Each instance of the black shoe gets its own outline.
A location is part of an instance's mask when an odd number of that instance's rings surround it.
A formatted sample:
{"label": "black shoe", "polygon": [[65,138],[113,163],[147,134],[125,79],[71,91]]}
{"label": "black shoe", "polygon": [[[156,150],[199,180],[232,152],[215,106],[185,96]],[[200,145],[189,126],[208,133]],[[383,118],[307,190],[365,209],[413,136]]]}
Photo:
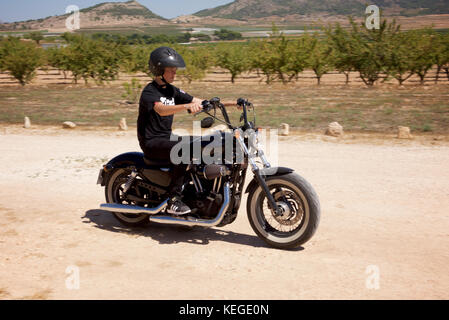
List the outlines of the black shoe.
{"label": "black shoe", "polygon": [[168,204],[167,213],[175,215],[183,215],[187,214],[191,212],[191,209],[180,200],[179,198],[175,197],[168,201]]}

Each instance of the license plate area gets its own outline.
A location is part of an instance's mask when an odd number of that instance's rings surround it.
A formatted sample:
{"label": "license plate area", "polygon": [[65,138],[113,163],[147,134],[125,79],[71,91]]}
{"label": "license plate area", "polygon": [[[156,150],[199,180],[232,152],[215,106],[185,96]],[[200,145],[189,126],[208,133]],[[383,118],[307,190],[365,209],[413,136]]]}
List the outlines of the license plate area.
{"label": "license plate area", "polygon": [[102,169],[101,168],[98,176],[97,183],[98,184],[99,184],[103,186],[103,174],[104,170]]}

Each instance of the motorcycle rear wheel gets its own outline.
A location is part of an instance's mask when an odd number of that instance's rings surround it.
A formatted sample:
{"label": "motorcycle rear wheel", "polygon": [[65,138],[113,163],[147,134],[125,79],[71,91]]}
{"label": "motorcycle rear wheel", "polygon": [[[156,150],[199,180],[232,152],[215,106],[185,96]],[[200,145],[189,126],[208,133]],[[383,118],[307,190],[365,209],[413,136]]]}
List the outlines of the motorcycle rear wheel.
{"label": "motorcycle rear wheel", "polygon": [[316,231],[320,220],[320,205],[318,197],[312,186],[303,178],[295,173],[280,176],[268,177],[266,182],[278,205],[285,213],[281,216],[275,216],[268,207],[268,202],[262,188],[258,186],[248,195],[247,206],[247,215],[252,228],[258,236],[271,246],[282,249],[292,249],[300,246],[310,240]]}
{"label": "motorcycle rear wheel", "polygon": [[[124,185],[128,180],[131,171],[126,169],[115,169],[111,174],[106,184],[105,191],[106,203],[113,203],[129,205],[138,205],[137,203],[124,199],[123,188]],[[126,226],[134,227],[139,226],[144,226],[149,223],[149,219],[148,215],[142,214],[128,214],[126,213],[112,212],[116,219]]]}

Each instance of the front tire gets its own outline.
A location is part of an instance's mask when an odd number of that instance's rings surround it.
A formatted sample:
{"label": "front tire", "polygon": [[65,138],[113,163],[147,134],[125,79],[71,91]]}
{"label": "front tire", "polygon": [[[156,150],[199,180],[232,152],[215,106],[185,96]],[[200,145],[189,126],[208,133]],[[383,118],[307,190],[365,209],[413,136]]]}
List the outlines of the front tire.
{"label": "front tire", "polygon": [[247,202],[247,212],[249,221],[251,226],[258,236],[271,246],[282,249],[290,249],[298,247],[310,240],[316,231],[319,223],[320,215],[320,205],[318,197],[312,186],[303,178],[295,173],[290,173],[285,175],[279,176],[267,177],[266,182],[276,202],[283,212],[283,216],[274,216],[268,206],[268,202],[262,188],[258,186],[249,194]]}
{"label": "front tire", "polygon": [[[131,170],[127,169],[115,169],[111,174],[106,184],[105,191],[106,203],[113,203],[131,205],[140,205],[134,202],[124,199],[123,194],[123,186],[128,180]],[[148,215],[142,214],[129,214],[125,213],[113,212],[113,214],[120,222],[126,226],[134,227],[139,226],[144,226],[149,223],[149,219]]]}

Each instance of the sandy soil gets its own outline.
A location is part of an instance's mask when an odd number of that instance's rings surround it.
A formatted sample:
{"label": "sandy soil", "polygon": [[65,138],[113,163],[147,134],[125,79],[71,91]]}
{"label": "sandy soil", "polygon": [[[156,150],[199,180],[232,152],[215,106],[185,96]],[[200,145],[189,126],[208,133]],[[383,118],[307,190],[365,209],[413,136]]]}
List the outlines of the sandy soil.
{"label": "sandy soil", "polygon": [[[355,134],[339,139],[310,135],[283,137],[279,149],[280,164],[294,169],[312,183],[321,199],[322,217],[317,234],[299,250],[286,251],[269,248],[253,232],[246,217],[245,200],[235,223],[222,228],[206,229],[181,227],[153,224],[143,229],[126,229],[109,214],[97,208],[104,200],[104,189],[95,184],[99,168],[106,160],[119,153],[139,150],[134,131],[123,133],[111,129],[66,131],[50,127],[26,130],[19,127],[1,126],[0,131],[0,160],[3,165],[0,183],[0,299],[308,299],[448,299],[449,229],[449,142],[417,138],[411,141],[363,137]],[[79,289],[73,289],[74,277],[79,270]]]}

